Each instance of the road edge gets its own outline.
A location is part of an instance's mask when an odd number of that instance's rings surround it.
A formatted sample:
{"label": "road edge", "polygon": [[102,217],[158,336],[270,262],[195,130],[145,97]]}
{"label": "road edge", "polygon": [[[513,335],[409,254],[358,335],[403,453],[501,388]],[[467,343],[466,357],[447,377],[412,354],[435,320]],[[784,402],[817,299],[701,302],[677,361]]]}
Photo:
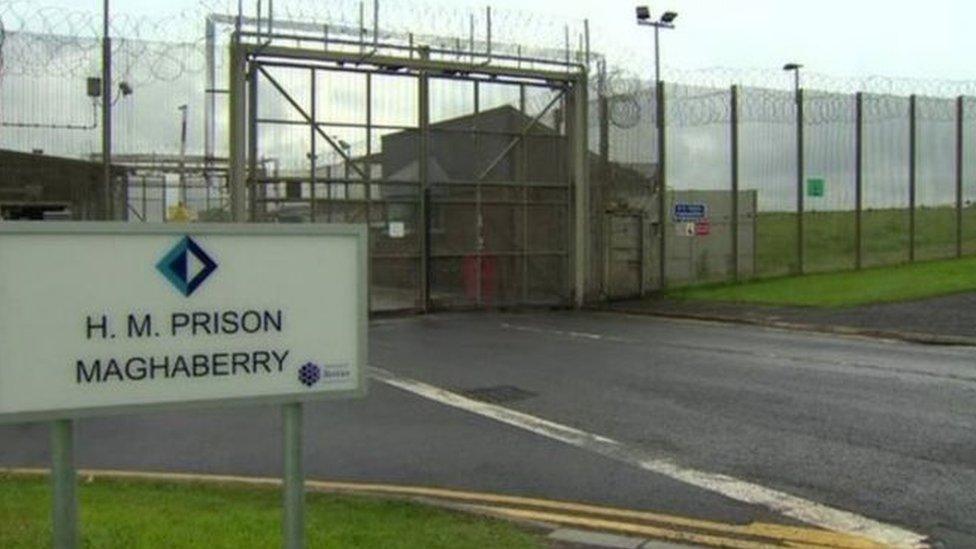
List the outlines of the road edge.
{"label": "road edge", "polygon": [[590,308],[592,311],[686,320],[692,320],[721,323],[759,326],[801,332],[853,336],[884,340],[895,340],[928,345],[953,346],[976,346],[976,338],[969,337],[906,331],[875,329],[841,325],[832,325],[789,322],[764,318],[753,318],[728,315],[670,311],[650,310],[639,308],[606,306]]}

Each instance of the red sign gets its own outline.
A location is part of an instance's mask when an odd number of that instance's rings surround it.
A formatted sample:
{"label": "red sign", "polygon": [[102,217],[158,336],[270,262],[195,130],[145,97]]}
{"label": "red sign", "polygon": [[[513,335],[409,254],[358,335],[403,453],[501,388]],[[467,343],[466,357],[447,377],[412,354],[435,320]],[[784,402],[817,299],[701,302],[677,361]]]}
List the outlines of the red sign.
{"label": "red sign", "polygon": [[704,236],[710,234],[710,221],[706,218],[699,221],[695,224],[695,234],[698,236]]}

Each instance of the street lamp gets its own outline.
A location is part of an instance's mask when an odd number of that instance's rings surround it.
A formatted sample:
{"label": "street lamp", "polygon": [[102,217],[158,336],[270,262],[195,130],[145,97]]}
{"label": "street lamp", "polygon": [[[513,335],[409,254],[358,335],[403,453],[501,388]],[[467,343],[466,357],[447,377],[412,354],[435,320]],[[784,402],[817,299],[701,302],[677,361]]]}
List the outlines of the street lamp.
{"label": "street lamp", "polygon": [[800,70],[804,65],[797,63],[791,63],[784,64],[783,70],[787,72],[794,72],[794,92],[798,97],[798,92],[800,88]]}
{"label": "street lamp", "polygon": [[[636,16],[638,25],[654,27],[655,99],[657,114],[654,119],[657,131],[657,171],[656,175],[658,216],[662,223],[666,218],[665,143],[664,106],[663,87],[660,74],[660,50],[659,35],[660,29],[674,29],[674,21],[678,15],[675,11],[665,11],[657,21],[652,20],[648,6],[636,6]],[[663,230],[658,242],[659,246],[658,253],[660,258],[666,258],[666,238]],[[660,287],[664,288],[666,284],[666,276],[665,261],[661,260],[659,264],[659,279]]]}
{"label": "street lamp", "polygon": [[655,53],[655,84],[660,83],[660,57],[659,34],[659,29],[674,29],[675,27],[673,23],[679,14],[672,11],[667,11],[662,14],[659,20],[655,21],[651,19],[649,10],[647,6],[637,6],[636,11],[637,25],[650,26],[654,28]]}
{"label": "street lamp", "polygon": [[796,108],[796,166],[797,170],[796,177],[796,214],[797,270],[801,275],[804,271],[804,173],[804,128],[803,97],[800,85],[800,70],[804,65],[793,62],[783,65],[783,71],[794,73],[794,96]]}

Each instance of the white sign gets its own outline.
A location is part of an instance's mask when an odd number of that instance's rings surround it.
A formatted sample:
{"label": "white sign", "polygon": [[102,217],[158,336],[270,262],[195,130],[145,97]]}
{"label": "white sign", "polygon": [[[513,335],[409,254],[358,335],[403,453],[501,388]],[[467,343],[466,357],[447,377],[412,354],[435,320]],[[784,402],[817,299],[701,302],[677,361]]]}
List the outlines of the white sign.
{"label": "white sign", "polygon": [[696,236],[696,224],[693,222],[684,222],[680,223],[675,223],[675,233],[677,236],[692,237]]}
{"label": "white sign", "polygon": [[0,224],[0,421],[20,421],[117,412],[135,407],[161,407],[218,401],[283,402],[364,394],[366,350],[366,233],[364,227],[310,225],[142,225],[115,223],[13,223]]}
{"label": "white sign", "polygon": [[389,222],[388,227],[388,233],[389,237],[394,238],[403,238],[405,235],[405,226],[404,222]]}

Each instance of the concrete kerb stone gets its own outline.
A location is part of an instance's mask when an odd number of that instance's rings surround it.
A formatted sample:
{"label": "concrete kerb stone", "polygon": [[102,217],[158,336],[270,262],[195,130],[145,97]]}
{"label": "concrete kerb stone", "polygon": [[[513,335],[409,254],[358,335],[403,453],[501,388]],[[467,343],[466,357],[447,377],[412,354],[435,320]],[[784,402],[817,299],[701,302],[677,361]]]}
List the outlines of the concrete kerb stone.
{"label": "concrete kerb stone", "polygon": [[625,314],[700,321],[750,325],[804,332],[823,333],[888,340],[895,340],[928,345],[961,346],[976,346],[976,338],[969,337],[906,331],[886,330],[850,326],[788,322],[763,318],[725,315],[656,310],[652,309],[617,307],[598,307],[591,310]]}

